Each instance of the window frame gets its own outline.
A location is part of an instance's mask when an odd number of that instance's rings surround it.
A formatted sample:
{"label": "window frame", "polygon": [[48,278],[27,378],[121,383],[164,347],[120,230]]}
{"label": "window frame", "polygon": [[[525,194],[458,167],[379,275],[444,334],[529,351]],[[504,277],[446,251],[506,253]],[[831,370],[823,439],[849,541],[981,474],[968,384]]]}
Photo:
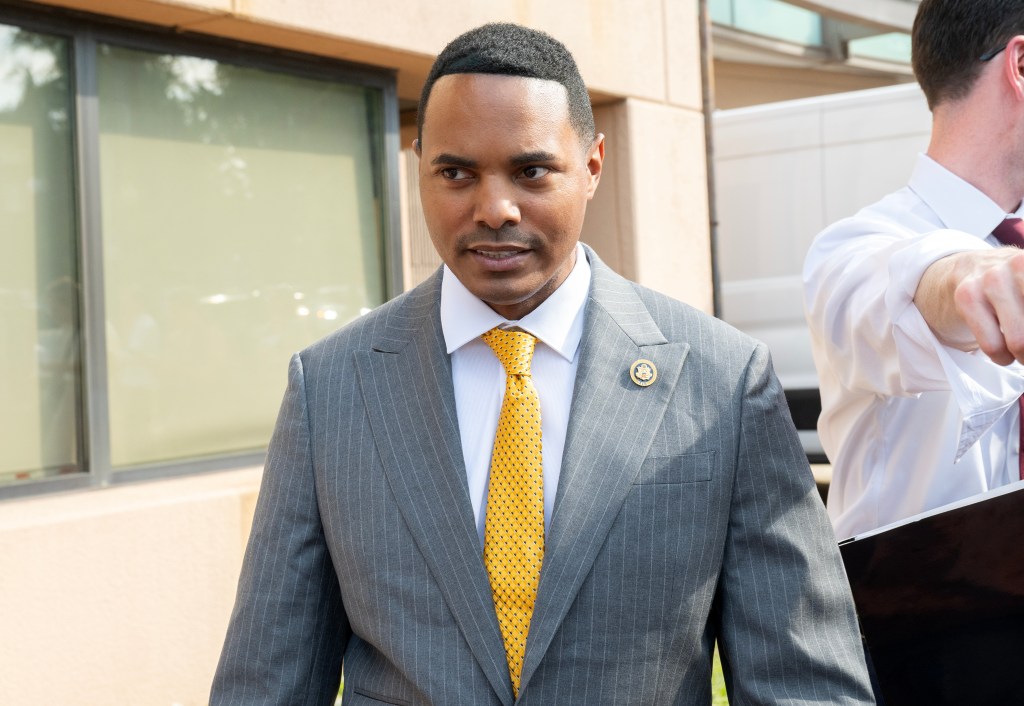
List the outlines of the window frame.
{"label": "window frame", "polygon": [[[97,54],[100,43],[149,52],[186,55],[302,78],[341,83],[380,90],[380,144],[380,170],[375,181],[382,190],[382,261],[385,299],[390,299],[402,292],[403,276],[401,246],[399,161],[400,157],[399,112],[396,71],[228,39],[223,39],[70,10],[0,5],[0,22],[29,31],[57,36],[67,41],[71,117],[75,243],[79,282],[79,443],[80,472],[0,485],[0,501],[12,498],[119,485],[142,480],[177,477],[263,465],[267,450],[227,453],[128,466],[116,469],[111,464],[103,248],[100,182]],[[281,361],[282,376],[287,361]]]}

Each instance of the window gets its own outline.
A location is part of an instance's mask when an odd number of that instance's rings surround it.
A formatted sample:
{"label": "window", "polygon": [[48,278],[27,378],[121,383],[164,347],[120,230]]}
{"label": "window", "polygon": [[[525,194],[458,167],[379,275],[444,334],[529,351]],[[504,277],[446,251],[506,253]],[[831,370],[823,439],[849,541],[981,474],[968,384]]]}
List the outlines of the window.
{"label": "window", "polygon": [[911,60],[911,38],[909,34],[900,32],[895,32],[860,38],[853,40],[849,43],[849,51],[851,56],[895,63],[910,64]]}
{"label": "window", "polygon": [[806,46],[822,46],[822,20],[819,14],[801,7],[793,6],[782,0],[710,0],[709,9],[713,22],[756,34]]}
{"label": "window", "polygon": [[59,37],[0,24],[0,323],[0,483],[79,471],[82,465],[78,317],[78,274],[76,261],[71,118],[68,42]]}
{"label": "window", "polygon": [[0,17],[0,313],[4,330],[0,346],[0,497],[60,484],[86,485],[256,461],[267,444],[281,397],[289,355],[384,302],[397,275],[395,175],[386,168],[397,159],[397,108],[391,76],[350,66],[169,37],[93,23]]}

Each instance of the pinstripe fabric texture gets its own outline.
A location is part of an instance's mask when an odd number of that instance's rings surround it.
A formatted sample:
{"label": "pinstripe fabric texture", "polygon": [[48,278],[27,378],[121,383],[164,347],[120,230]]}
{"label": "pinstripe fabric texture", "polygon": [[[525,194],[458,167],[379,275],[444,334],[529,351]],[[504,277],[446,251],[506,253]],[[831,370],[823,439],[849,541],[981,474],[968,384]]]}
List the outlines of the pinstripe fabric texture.
{"label": "pinstripe fabric texture", "polygon": [[[872,704],[849,590],[835,543],[764,346],[702,313],[615,276],[588,248],[593,278],[564,458],[525,655],[519,699],[514,700],[467,489],[450,375],[438,317],[439,276],[293,357],[285,399],[273,438],[235,606],[213,688],[212,704],[331,704],[344,661],[346,706],[370,704],[709,705],[711,653],[718,639],[735,706],[742,704]],[[659,379],[647,389],[631,383],[628,366],[641,357],[656,364]]]}

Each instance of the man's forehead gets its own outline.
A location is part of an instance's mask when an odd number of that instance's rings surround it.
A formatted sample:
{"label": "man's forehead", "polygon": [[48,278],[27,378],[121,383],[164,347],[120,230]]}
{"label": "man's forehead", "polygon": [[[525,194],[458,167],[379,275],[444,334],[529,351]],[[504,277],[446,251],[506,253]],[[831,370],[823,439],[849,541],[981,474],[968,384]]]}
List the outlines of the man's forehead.
{"label": "man's forehead", "polygon": [[534,107],[542,105],[554,110],[563,109],[568,114],[568,94],[566,88],[557,81],[537,78],[501,74],[479,73],[457,73],[443,76],[436,81],[431,90],[426,107],[426,117],[430,116],[431,106],[440,101],[459,101],[472,94],[473,100],[462,100],[467,106],[471,102],[476,110],[486,108],[486,103],[492,103],[496,106],[506,104],[511,100],[528,102]]}
{"label": "man's forehead", "polygon": [[430,133],[458,140],[458,134],[473,131],[478,127],[504,127],[518,131],[524,128],[561,132],[563,125],[571,130],[567,93],[560,83],[550,80],[498,74],[465,73],[447,75],[437,80],[432,89],[423,120],[423,142],[428,143]]}

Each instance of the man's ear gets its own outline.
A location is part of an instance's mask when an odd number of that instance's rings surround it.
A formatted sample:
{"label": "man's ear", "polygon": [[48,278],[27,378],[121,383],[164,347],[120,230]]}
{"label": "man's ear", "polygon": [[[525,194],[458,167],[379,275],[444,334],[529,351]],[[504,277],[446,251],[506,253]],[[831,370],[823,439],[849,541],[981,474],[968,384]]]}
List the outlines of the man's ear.
{"label": "man's ear", "polygon": [[422,156],[421,155],[421,143],[419,138],[415,138],[412,142],[412,147],[418,157]]}
{"label": "man's ear", "polygon": [[592,198],[598,185],[602,171],[605,152],[605,136],[598,132],[588,152],[587,168],[590,173],[590,183],[587,192],[587,199]]}
{"label": "man's ear", "polygon": [[1024,35],[1018,35],[1009,40],[1006,46],[1003,62],[1004,74],[1005,79],[1018,100],[1024,102]]}

